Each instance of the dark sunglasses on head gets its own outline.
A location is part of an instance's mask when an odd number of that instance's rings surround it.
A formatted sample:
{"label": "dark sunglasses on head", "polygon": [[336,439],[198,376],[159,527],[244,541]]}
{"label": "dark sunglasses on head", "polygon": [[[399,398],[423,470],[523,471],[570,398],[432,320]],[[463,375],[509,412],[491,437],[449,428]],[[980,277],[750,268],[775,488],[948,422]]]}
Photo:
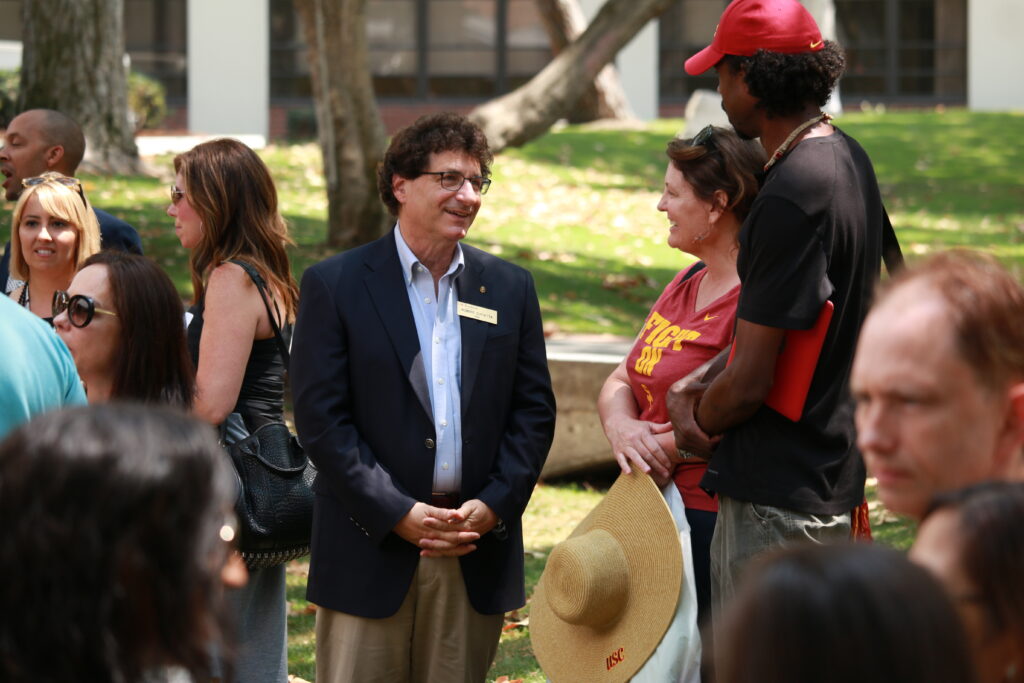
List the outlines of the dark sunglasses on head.
{"label": "dark sunglasses on head", "polygon": [[714,136],[715,132],[714,126],[709,124],[699,131],[694,137],[691,142],[691,146],[695,147],[700,146],[704,147],[708,153],[717,149]]}
{"label": "dark sunglasses on head", "polygon": [[55,317],[66,310],[70,324],[78,328],[83,328],[89,325],[96,313],[117,316],[115,312],[97,307],[94,299],[84,295],[69,296],[66,291],[58,290],[54,293],[52,305],[52,315]]}

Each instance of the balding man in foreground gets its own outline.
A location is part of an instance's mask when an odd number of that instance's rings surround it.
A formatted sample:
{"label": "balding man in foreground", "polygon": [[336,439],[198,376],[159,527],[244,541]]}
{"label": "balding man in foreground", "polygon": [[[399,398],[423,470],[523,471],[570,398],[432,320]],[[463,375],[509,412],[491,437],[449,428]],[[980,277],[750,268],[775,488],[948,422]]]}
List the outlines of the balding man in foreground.
{"label": "balding man in foreground", "polygon": [[883,293],[864,322],[852,370],[851,386],[856,402],[857,441],[870,473],[877,478],[879,499],[892,511],[920,519],[935,494],[988,479],[1024,480],[1024,287],[991,257],[966,251],[943,252],[897,277]]}

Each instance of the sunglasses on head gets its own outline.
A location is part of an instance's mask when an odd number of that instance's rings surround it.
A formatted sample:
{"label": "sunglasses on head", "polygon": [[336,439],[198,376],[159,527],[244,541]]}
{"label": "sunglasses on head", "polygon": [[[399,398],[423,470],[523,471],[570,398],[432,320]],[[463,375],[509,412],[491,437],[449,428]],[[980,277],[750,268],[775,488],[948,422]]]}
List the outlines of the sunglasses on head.
{"label": "sunglasses on head", "polygon": [[691,142],[692,147],[700,146],[705,148],[708,153],[717,149],[714,136],[715,132],[714,126],[709,124],[699,131],[694,137]]}
{"label": "sunglasses on head", "polygon": [[47,172],[40,176],[21,179],[23,188],[29,188],[48,183],[53,183],[58,184],[78,192],[84,204],[86,204],[83,188],[80,180],[73,177],[58,175],[53,172]]}
{"label": "sunglasses on head", "polygon": [[117,316],[115,312],[97,307],[94,299],[82,294],[71,296],[65,291],[57,290],[54,294],[52,305],[52,315],[55,317],[67,310],[68,319],[72,326],[79,328],[83,328],[89,325],[96,313]]}

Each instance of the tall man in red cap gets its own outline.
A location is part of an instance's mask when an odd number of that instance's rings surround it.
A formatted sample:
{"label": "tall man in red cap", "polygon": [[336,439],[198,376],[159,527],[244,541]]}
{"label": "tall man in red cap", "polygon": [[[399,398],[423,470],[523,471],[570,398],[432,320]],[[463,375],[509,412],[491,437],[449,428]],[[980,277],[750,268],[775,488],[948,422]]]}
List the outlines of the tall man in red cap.
{"label": "tall man in red cap", "polygon": [[[856,446],[849,375],[858,335],[880,267],[885,214],[871,162],[857,142],[830,124],[821,110],[846,64],[840,47],[823,39],[811,15],[795,0],[735,0],[724,11],[711,45],[686,61],[686,71],[694,75],[716,68],[723,108],[740,136],[759,139],[769,155],[761,190],[739,234],[738,270],[741,280],[733,358],[726,367],[725,351],[702,379],[686,378],[673,387],[667,398],[681,458],[711,458],[702,486],[718,493],[720,509],[712,545],[712,593],[718,606],[731,595],[737,575],[751,557],[770,548],[796,542],[831,542],[850,537],[852,511],[862,501],[865,470]],[[791,392],[790,377],[775,372],[788,333],[813,327],[828,301],[835,309],[821,346],[803,408],[793,419],[783,415],[770,395]]]}

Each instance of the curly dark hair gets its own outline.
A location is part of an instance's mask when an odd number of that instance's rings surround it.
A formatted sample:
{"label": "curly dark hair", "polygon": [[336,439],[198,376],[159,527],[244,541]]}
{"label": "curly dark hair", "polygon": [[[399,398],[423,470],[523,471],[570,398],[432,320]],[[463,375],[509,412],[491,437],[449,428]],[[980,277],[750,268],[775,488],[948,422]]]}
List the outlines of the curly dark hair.
{"label": "curly dark hair", "polygon": [[377,171],[377,181],[380,197],[392,215],[397,217],[400,205],[393,192],[392,181],[395,175],[408,179],[413,179],[423,174],[431,154],[453,151],[464,152],[479,162],[482,176],[490,176],[489,166],[493,159],[486,137],[482,129],[462,115],[450,112],[422,116],[394,136]]}
{"label": "curly dark hair", "polygon": [[845,58],[842,48],[832,41],[826,41],[820,51],[791,54],[759,50],[752,56],[727,55],[722,61],[736,71],[741,70],[751,95],[759,100],[759,106],[772,118],[792,115],[801,111],[809,101],[822,108],[828,100],[834,86],[845,69]]}
{"label": "curly dark hair", "polygon": [[0,557],[5,574],[0,591],[0,680],[10,683],[37,681],[88,681],[98,683],[139,683],[163,667],[182,667],[196,680],[209,679],[210,646],[225,647],[226,616],[221,572],[230,551],[221,534],[236,494],[232,474],[212,428],[172,409],[109,403],[46,413],[19,427],[0,443],[0,515],[5,535]]}

